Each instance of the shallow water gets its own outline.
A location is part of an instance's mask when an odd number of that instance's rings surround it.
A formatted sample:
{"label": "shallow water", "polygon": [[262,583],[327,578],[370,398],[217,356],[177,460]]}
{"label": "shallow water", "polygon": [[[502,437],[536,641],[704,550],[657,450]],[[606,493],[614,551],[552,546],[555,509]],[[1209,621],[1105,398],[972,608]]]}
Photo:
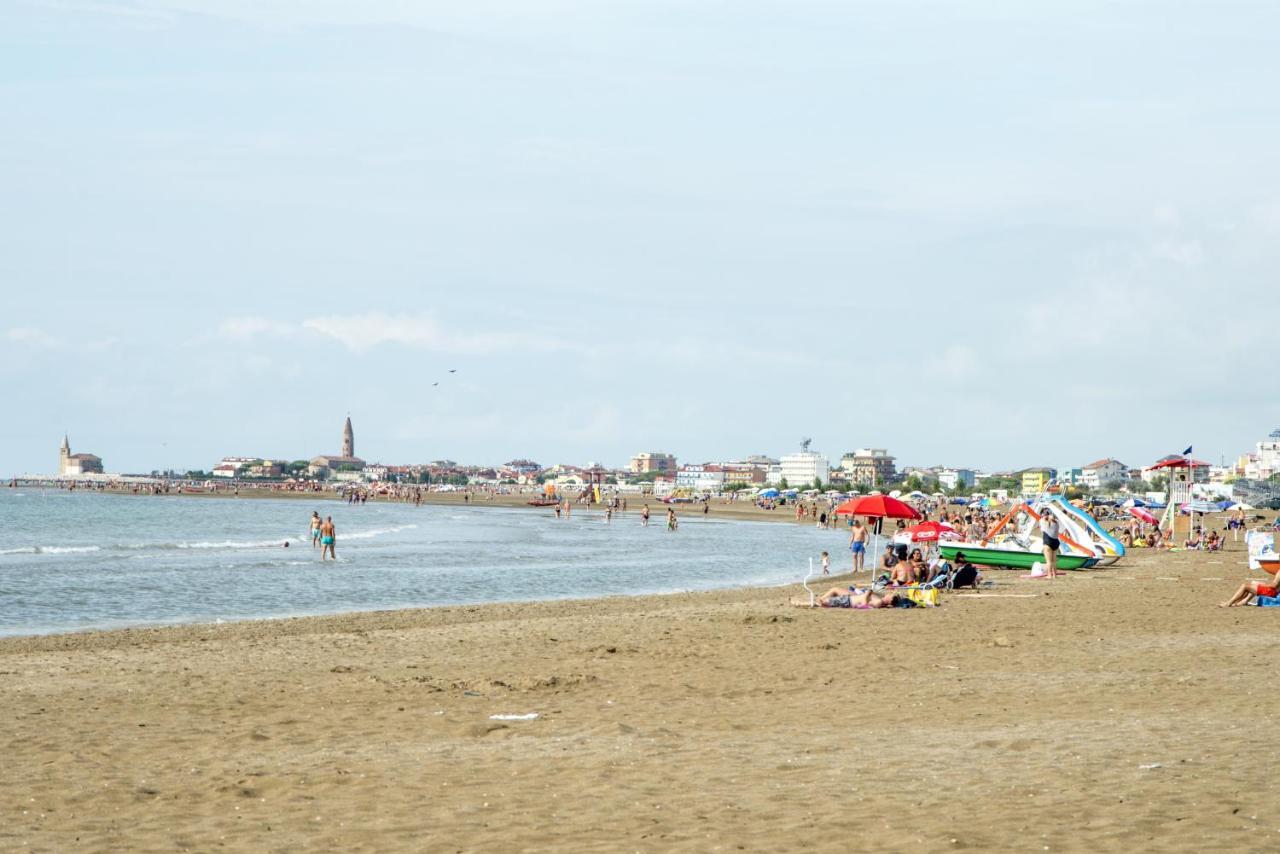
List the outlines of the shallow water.
{"label": "shallow water", "polygon": [[[0,491],[0,635],[31,634],[93,628],[290,616],[437,605],[651,593],[784,583],[800,579],[825,548],[838,568],[847,562],[847,534],[801,525],[705,519],[691,510],[682,512],[679,531],[667,532],[663,505],[654,505],[650,527],[640,525],[638,504],[606,525],[602,513],[575,508],[572,518],[558,520],[547,510],[321,502],[105,495],[28,489]],[[307,536],[311,510],[333,516],[338,532],[338,563],[321,563]]]}

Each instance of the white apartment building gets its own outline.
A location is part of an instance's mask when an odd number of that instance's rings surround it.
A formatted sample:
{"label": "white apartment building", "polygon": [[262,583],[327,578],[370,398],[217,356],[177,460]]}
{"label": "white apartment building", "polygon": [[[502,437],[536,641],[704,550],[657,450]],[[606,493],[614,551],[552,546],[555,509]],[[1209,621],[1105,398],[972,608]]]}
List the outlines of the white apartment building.
{"label": "white apartment building", "polygon": [[212,473],[215,477],[234,478],[250,463],[255,462],[258,458],[248,457],[229,456],[224,458],[212,468]]}
{"label": "white apartment building", "polygon": [[1243,475],[1247,478],[1265,480],[1280,471],[1280,430],[1274,430],[1266,440],[1256,443],[1256,453],[1249,455],[1247,461],[1243,467]]}
{"label": "white apartment building", "polygon": [[804,488],[817,479],[826,484],[830,478],[830,469],[827,457],[812,451],[803,451],[781,456],[776,472],[771,466],[769,475],[771,483],[778,484],[785,479],[789,487]]}
{"label": "white apartment building", "polygon": [[1125,480],[1128,476],[1128,467],[1114,459],[1106,458],[1091,463],[1082,467],[1079,481],[1082,485],[1091,489],[1097,489],[1110,480]]}
{"label": "white apartment building", "polygon": [[959,486],[966,488],[972,488],[976,483],[976,471],[967,469],[956,469],[944,468],[939,471],[937,477],[940,487],[951,490]]}
{"label": "white apartment building", "polygon": [[676,474],[675,483],[676,489],[687,489],[697,492],[719,492],[725,484],[725,472],[720,466],[707,464],[700,465],[685,465]]}

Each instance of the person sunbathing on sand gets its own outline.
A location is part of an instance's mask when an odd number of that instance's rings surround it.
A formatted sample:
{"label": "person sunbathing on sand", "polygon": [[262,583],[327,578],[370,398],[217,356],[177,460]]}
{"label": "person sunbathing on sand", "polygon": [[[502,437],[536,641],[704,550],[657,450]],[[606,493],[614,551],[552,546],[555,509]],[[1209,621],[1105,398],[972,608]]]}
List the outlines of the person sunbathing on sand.
{"label": "person sunbathing on sand", "polygon": [[1280,586],[1280,571],[1276,571],[1269,581],[1255,580],[1247,580],[1243,582],[1234,595],[1227,601],[1220,603],[1220,607],[1231,607],[1248,604],[1252,601],[1255,596],[1266,596],[1275,597]]}
{"label": "person sunbathing on sand", "polygon": [[791,598],[791,605],[799,607],[863,608],[890,608],[894,606],[900,595],[895,593],[878,594],[869,589],[861,592],[854,592],[854,588],[843,588],[837,587],[820,596],[813,602],[799,598]]}

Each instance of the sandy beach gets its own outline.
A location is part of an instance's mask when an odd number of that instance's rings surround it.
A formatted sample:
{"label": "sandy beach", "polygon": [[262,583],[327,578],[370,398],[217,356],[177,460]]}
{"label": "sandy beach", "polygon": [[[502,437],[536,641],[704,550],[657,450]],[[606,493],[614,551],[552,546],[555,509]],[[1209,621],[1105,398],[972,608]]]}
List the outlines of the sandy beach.
{"label": "sandy beach", "polygon": [[[794,609],[785,603],[800,587],[652,597],[451,608],[0,640],[0,689],[5,699],[0,846],[7,850],[698,850],[1273,850],[1280,842],[1270,732],[1280,692],[1264,668],[1277,617],[1271,609],[1214,607],[1246,573],[1238,543],[1233,553],[1138,554],[1116,568],[1072,575],[1052,584],[998,571],[996,587],[983,596],[952,594],[939,609],[883,612]],[[529,715],[536,720],[493,720],[492,715]]]}

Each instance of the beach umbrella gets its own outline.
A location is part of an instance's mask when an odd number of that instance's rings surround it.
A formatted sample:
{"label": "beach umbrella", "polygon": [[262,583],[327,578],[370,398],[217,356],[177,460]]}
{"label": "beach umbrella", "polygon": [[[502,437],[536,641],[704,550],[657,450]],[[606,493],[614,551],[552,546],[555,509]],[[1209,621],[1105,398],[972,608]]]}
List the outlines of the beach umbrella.
{"label": "beach umbrella", "polygon": [[[836,515],[866,516],[880,520],[886,518],[921,519],[921,515],[916,509],[894,497],[876,494],[852,499],[843,503],[836,508]],[[874,573],[878,558],[878,541],[874,541],[873,550],[872,573]]]}
{"label": "beach umbrella", "polygon": [[953,539],[958,538],[958,533],[954,527],[947,523],[935,521],[926,521],[905,529],[901,534],[910,536],[910,542],[935,542],[941,539]]}
{"label": "beach umbrella", "polygon": [[1128,514],[1146,523],[1154,525],[1158,524],[1158,520],[1156,516],[1145,509],[1138,507],[1129,507],[1127,510]]}
{"label": "beach umbrella", "polygon": [[777,489],[770,488],[764,490],[759,493],[760,497],[767,498],[774,498],[778,497],[780,493]]}
{"label": "beach umbrella", "polygon": [[908,504],[890,496],[881,495],[877,494],[851,499],[838,506],[835,512],[839,515],[852,515],[879,518],[891,518],[918,519],[922,518],[920,513]]}

